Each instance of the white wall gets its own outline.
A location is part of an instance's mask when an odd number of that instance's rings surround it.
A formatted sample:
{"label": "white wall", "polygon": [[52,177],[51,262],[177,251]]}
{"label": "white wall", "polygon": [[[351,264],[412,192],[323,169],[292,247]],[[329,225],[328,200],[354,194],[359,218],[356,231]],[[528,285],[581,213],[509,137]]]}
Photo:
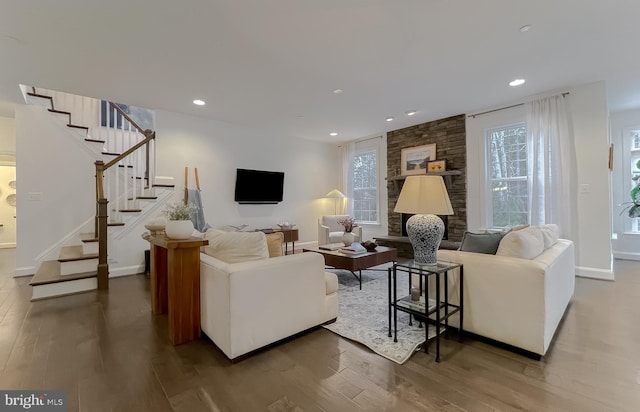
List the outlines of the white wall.
{"label": "white wall", "polygon": [[16,275],[33,274],[37,265],[36,257],[88,220],[95,210],[95,174],[94,159],[61,131],[57,123],[51,121],[51,115],[45,108],[37,106],[16,105],[15,115],[16,127],[17,178],[18,185],[17,198],[18,203],[17,226]]}
{"label": "white wall", "polygon": [[614,145],[614,168],[612,176],[613,197],[612,201],[613,215],[613,227],[614,237],[612,241],[614,257],[623,259],[640,260],[640,233],[630,233],[625,229],[630,220],[626,212],[620,213],[623,209],[622,204],[630,201],[629,192],[630,188],[625,184],[630,176],[630,161],[629,150],[631,146],[631,140],[622,138],[629,137],[623,134],[633,129],[640,129],[640,109],[612,113],[610,117],[611,127],[611,138]]}
{"label": "white wall", "polygon": [[[176,180],[176,195],[181,197],[184,186],[184,168],[189,166],[189,187],[195,189],[194,168],[198,168],[205,219],[213,227],[246,224],[253,228],[263,228],[272,227],[284,220],[297,224],[300,238],[296,248],[317,242],[317,218],[324,214],[333,214],[334,206],[332,199],[322,199],[324,195],[336,186],[338,175],[337,146],[282,136],[263,131],[210,120],[163,111],[156,111],[158,176],[173,176]],[[236,168],[278,171],[285,173],[283,202],[275,205],[240,205],[234,201]]]}
{"label": "white wall", "polygon": [[[611,241],[611,209],[610,205],[611,191],[608,164],[608,117],[605,82],[598,82],[562,90],[569,91],[567,98],[576,147],[577,177],[575,191],[582,185],[588,185],[588,192],[576,194],[577,204],[574,217],[577,226],[575,239],[577,275],[606,279],[613,279]],[[468,224],[469,230],[477,230],[486,226],[486,207],[483,194],[485,190],[484,180],[484,130],[492,125],[514,123],[525,119],[524,107],[519,107],[499,111],[472,119],[467,119],[467,156]],[[550,95],[551,91],[542,95]]]}
{"label": "white wall", "polygon": [[578,241],[576,245],[577,273],[583,276],[607,279],[613,279],[611,237],[611,218],[612,214],[610,200],[612,195],[610,172],[608,168],[609,131],[608,112],[605,82],[599,82],[569,89],[569,106],[572,117],[573,130],[576,150],[578,189],[583,185],[588,185],[588,193],[578,193],[577,198]]}
{"label": "white wall", "polygon": [[4,117],[0,117],[0,160],[11,160],[15,161],[15,158],[7,159],[3,156],[11,155],[15,156],[16,139],[15,138],[15,120],[12,118]]}

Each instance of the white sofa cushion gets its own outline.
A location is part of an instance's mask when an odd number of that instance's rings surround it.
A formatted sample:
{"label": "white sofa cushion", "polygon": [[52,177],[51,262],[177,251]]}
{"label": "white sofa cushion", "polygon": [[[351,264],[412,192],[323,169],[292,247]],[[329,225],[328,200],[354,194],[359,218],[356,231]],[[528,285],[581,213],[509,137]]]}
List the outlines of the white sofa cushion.
{"label": "white sofa cushion", "polygon": [[203,252],[220,260],[229,263],[235,263],[269,258],[269,250],[264,232],[232,232],[210,229],[205,234],[205,239],[209,240],[209,245],[205,246]]}
{"label": "white sofa cushion", "polygon": [[556,244],[559,238],[560,233],[559,228],[556,224],[547,224],[539,228],[543,236],[544,246],[545,250]]}
{"label": "white sofa cushion", "polygon": [[525,229],[509,232],[504,236],[499,245],[496,255],[513,257],[525,259],[532,259],[541,254],[544,250],[544,240],[540,228],[536,227],[530,227]]}

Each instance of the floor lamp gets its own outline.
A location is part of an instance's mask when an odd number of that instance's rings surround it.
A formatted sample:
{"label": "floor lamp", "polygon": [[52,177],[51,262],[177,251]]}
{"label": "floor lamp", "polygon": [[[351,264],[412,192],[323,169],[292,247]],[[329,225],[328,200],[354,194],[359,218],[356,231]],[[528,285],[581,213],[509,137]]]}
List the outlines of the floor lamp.
{"label": "floor lamp", "polygon": [[334,215],[337,215],[337,209],[338,199],[346,199],[346,197],[343,193],[336,189],[334,189],[325,195],[324,198],[330,198],[334,199]]}
{"label": "floor lamp", "polygon": [[406,227],[408,236],[414,250],[414,263],[431,265],[437,263],[437,252],[444,233],[444,224],[441,218],[435,215],[452,215],[453,211],[446,187],[441,176],[434,176],[421,175],[417,176],[410,176],[406,178],[394,210],[398,213],[415,214],[407,220]]}

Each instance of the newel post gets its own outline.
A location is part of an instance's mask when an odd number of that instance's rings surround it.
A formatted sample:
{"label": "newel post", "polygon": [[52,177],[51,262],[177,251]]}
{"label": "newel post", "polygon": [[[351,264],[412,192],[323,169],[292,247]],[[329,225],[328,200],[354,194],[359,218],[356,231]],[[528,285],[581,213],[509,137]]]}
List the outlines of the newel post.
{"label": "newel post", "polygon": [[109,287],[109,271],[107,259],[107,230],[108,208],[108,201],[104,196],[103,186],[104,162],[100,160],[95,161],[96,171],[96,199],[97,203],[96,226],[96,234],[99,246],[97,274],[98,290],[107,290]]}

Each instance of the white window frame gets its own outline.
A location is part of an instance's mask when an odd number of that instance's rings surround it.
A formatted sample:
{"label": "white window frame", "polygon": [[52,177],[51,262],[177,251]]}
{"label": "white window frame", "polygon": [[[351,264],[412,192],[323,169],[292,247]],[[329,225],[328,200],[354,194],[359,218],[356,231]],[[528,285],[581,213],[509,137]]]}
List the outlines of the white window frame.
{"label": "white window frame", "polygon": [[[640,157],[638,149],[634,149],[633,142],[633,134],[638,131],[640,131],[640,125],[632,127],[623,128],[623,142],[622,146],[623,154],[623,175],[622,180],[623,184],[622,191],[623,196],[621,204],[627,205],[626,203],[631,201],[629,194],[630,190],[634,186],[631,178],[634,164]],[[633,219],[628,217],[626,209],[621,215],[623,219],[623,233],[632,234],[640,234],[640,218]]]}
{"label": "white window frame", "polygon": [[[355,142],[354,147],[354,156],[363,153],[374,152],[376,156],[376,172],[377,176],[376,183],[376,212],[377,220],[373,221],[363,221],[357,220],[358,225],[380,225],[382,216],[381,205],[381,190],[384,186],[381,184],[382,176],[382,167],[383,160],[381,156],[381,146],[383,142],[383,138],[379,136]],[[347,196],[354,200],[355,200],[353,187],[351,187]],[[351,167],[350,173],[352,174],[351,181],[353,182],[354,172]]]}
{"label": "white window frame", "polygon": [[[484,178],[485,220],[487,228],[492,228],[501,229],[502,227],[494,226],[493,219],[493,196],[492,192],[493,184],[491,165],[492,156],[491,155],[490,132],[497,130],[524,126],[526,131],[526,121],[522,120],[523,121],[510,122],[489,127],[484,129],[483,137],[484,147]],[[528,181],[528,176],[521,176],[519,177],[498,179],[502,181]],[[530,149],[527,143],[527,160],[530,161],[529,151]],[[528,209],[529,217],[531,212]]]}

